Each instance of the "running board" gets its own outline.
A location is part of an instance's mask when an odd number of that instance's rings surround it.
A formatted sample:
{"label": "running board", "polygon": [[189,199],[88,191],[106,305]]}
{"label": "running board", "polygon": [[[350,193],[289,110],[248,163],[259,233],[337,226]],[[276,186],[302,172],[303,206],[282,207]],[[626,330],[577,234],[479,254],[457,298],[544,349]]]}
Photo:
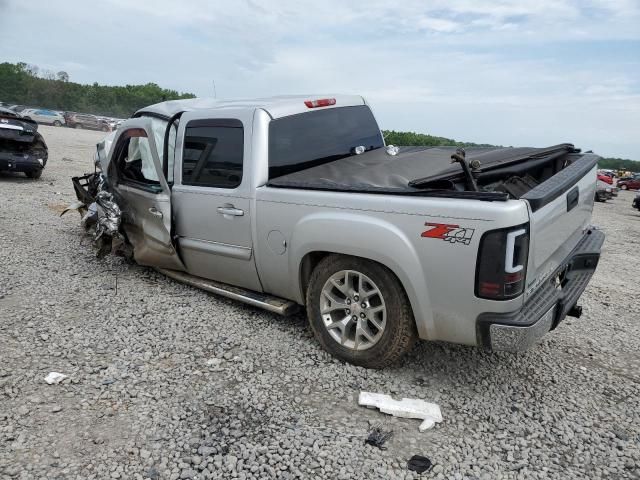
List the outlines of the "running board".
{"label": "running board", "polygon": [[161,268],[156,268],[157,271],[165,275],[182,283],[202,289],[206,291],[248,304],[275,313],[286,316],[296,313],[299,309],[299,305],[291,301],[261,293],[222,283],[189,274],[185,272]]}

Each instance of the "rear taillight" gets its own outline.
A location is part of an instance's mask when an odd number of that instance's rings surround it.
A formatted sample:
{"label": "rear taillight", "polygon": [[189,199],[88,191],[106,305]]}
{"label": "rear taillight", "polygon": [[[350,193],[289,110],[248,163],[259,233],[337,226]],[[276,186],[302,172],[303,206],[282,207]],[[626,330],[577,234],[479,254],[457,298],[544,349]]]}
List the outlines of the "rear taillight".
{"label": "rear taillight", "polygon": [[495,300],[505,300],[514,298],[522,294],[524,290],[529,246],[529,235],[528,226],[524,225],[514,228],[489,231],[484,234],[480,242],[477,264],[476,277],[476,296],[483,298]]}
{"label": "rear taillight", "polygon": [[336,99],[334,98],[325,98],[327,99],[310,100],[304,101],[305,105],[309,108],[313,108],[331,106],[336,104]]}

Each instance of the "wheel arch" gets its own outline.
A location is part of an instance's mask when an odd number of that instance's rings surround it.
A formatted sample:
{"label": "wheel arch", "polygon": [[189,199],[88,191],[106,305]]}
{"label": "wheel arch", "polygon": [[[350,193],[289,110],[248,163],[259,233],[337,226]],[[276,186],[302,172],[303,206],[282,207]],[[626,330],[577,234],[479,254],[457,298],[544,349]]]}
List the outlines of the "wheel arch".
{"label": "wheel arch", "polygon": [[295,283],[292,287],[303,304],[313,269],[325,257],[333,254],[351,256],[378,263],[388,269],[398,280],[409,300],[420,338],[429,339],[434,329],[433,320],[425,273],[415,247],[398,227],[386,221],[355,214],[341,214],[336,217],[335,212],[330,216],[322,214],[313,215],[304,219],[297,225],[293,234],[290,252],[290,262],[298,271],[292,276]]}

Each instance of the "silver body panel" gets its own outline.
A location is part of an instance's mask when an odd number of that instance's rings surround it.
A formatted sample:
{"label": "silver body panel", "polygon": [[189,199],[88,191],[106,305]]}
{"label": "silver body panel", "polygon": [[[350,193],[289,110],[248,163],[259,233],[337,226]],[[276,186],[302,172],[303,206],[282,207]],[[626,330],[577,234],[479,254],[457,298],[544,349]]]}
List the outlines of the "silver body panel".
{"label": "silver body panel", "polygon": [[151,120],[147,118],[130,119],[122,124],[125,126],[116,133],[109,151],[109,162],[106,166],[107,175],[124,204],[122,206],[125,213],[122,225],[134,249],[134,258],[138,264],[180,270],[185,268],[173,244],[171,237],[172,224],[171,205],[171,191],[163,175],[160,164],[155,163],[156,176],[159,180],[159,191],[151,191],[139,188],[128,184],[121,179],[115,165],[120,148],[126,140],[126,132],[133,129],[141,129],[145,131],[148,139],[151,153],[154,157],[158,157],[157,148],[152,131]]}
{"label": "silver body panel", "polygon": [[530,251],[527,278],[527,286],[525,290],[525,299],[532,295],[536,288],[549,277],[579,242],[590,223],[593,209],[596,185],[596,166],[584,176],[575,186],[579,191],[578,204],[567,212],[567,195],[563,194],[537,211],[530,213],[531,222]]}
{"label": "silver body panel", "polygon": [[[172,191],[172,201],[174,213],[177,242],[187,271],[194,275],[257,291],[262,290],[253,256],[252,220],[253,216],[253,193],[251,172],[253,111],[248,109],[227,108],[222,109],[187,112],[182,116],[176,143],[176,159],[174,169],[175,182]],[[186,126],[191,120],[233,118],[241,121],[244,129],[244,155],[243,176],[239,186],[232,189],[182,185],[182,161],[184,132]]]}
{"label": "silver body panel", "polygon": [[[475,319],[479,313],[488,311],[505,312],[520,309],[523,298],[507,301],[483,300],[474,296],[476,258],[481,235],[484,231],[520,224],[528,221],[527,207],[523,201],[495,202],[437,198],[422,198],[369,194],[325,192],[262,187],[257,190],[256,210],[257,236],[255,257],[262,283],[266,292],[303,303],[300,266],[304,257],[311,252],[330,252],[368,258],[384,265],[394,272],[404,286],[412,306],[420,338],[476,345]],[[420,237],[427,222],[459,225],[474,231],[469,244],[448,242],[444,240]],[[280,232],[288,245],[287,251],[281,255],[271,249],[268,237],[272,231]]]}

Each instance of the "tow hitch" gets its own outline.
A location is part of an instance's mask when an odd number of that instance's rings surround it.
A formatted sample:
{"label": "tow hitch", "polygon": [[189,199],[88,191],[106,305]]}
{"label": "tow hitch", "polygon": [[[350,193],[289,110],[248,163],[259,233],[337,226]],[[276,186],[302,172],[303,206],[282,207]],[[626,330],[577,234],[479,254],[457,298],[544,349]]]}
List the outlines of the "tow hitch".
{"label": "tow hitch", "polygon": [[575,304],[567,313],[567,315],[572,317],[579,318],[581,317],[582,313],[582,306]]}

